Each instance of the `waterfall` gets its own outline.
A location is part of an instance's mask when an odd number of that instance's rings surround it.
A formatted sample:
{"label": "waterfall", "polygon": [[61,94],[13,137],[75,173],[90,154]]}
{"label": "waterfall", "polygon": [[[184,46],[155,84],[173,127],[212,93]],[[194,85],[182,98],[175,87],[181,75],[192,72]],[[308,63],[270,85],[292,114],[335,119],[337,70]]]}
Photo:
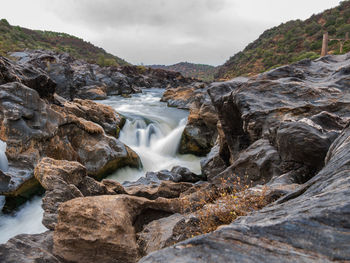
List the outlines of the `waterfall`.
{"label": "waterfall", "polygon": [[8,170],[8,161],[5,153],[6,151],[6,145],[7,147],[6,143],[0,140],[0,170],[3,172],[7,172]]}
{"label": "waterfall", "polygon": [[172,167],[177,165],[184,166],[192,170],[193,172],[200,173],[199,158],[189,155],[181,155],[177,153],[181,139],[182,133],[186,125],[188,112],[183,110],[167,107],[165,103],[160,102],[161,93],[158,89],[157,91],[147,91],[142,94],[138,94],[129,99],[117,98],[103,102],[111,106],[118,112],[125,115],[127,119],[123,128],[120,133],[119,140],[132,148],[139,156],[143,165],[143,170],[128,168],[122,169],[113,174],[110,178],[122,182],[126,180],[131,181],[136,180],[149,171],[158,171],[164,169],[170,170]]}

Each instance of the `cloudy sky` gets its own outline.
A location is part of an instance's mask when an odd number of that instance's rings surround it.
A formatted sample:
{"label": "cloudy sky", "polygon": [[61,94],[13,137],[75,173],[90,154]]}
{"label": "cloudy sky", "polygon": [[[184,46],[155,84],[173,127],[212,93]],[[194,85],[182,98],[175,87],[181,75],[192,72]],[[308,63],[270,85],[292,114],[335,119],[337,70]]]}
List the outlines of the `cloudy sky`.
{"label": "cloudy sky", "polygon": [[29,28],[65,32],[80,37],[134,64],[172,64],[183,61],[216,65],[224,63],[228,58],[244,48],[247,44],[256,39],[264,30],[292,19],[305,19],[313,14],[338,5],[341,0],[1,0],[0,18],[5,18],[12,24]]}

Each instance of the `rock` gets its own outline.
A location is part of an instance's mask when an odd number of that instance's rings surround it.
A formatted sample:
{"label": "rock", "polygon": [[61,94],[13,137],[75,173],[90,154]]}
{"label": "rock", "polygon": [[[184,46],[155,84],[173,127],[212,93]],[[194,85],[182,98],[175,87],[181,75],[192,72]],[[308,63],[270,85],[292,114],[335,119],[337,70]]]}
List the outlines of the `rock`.
{"label": "rock", "polygon": [[61,259],[53,255],[52,250],[53,245],[52,232],[48,231],[40,234],[34,234],[30,235],[26,234],[19,235],[15,237],[10,239],[6,244],[0,244],[0,261],[5,263],[19,263],[17,262],[26,263],[42,262],[49,263],[65,263]]}
{"label": "rock", "polygon": [[[9,161],[9,170],[5,173],[12,178],[7,186],[3,185],[4,190],[0,194],[11,196],[21,196],[25,198],[39,186],[33,175],[34,166],[44,157],[74,161],[78,161],[86,167],[89,175],[100,178],[120,167],[128,165],[139,166],[139,158],[133,151],[115,138],[105,134],[104,129],[99,125],[83,118],[87,116],[92,120],[99,119],[98,122],[102,124],[107,131],[113,133],[113,126],[120,122],[114,111],[110,107],[102,106],[100,111],[97,104],[91,103],[89,107],[85,102],[79,100],[66,108],[61,106],[45,102],[36,91],[21,84],[16,82],[1,85],[0,104],[0,139],[7,143],[6,155]],[[110,126],[108,120],[112,120]]]}
{"label": "rock", "polygon": [[57,222],[57,211],[60,204],[77,197],[108,194],[109,193],[106,187],[102,184],[87,176],[86,168],[78,162],[73,162],[62,160],[56,160],[49,158],[43,158],[40,163],[36,166],[34,174],[36,178],[44,188],[46,191],[43,201],[42,206],[44,210],[43,221],[43,225],[53,231]]}
{"label": "rock", "polygon": [[245,150],[239,153],[234,163],[224,171],[218,175],[214,174],[209,176],[208,179],[211,182],[215,184],[220,184],[223,179],[228,181],[232,180],[236,180],[236,178],[240,178],[240,182],[244,185],[249,185],[264,184],[270,181],[274,177],[281,175],[281,160],[276,148],[270,145],[269,141],[261,139],[252,144]]}
{"label": "rock", "polygon": [[[230,81],[221,83],[214,83],[208,88],[208,92],[214,105],[220,121],[220,153],[227,147],[230,155],[229,164],[233,164],[239,156],[240,152],[246,149],[254,142],[261,139],[267,140],[275,147],[282,158],[284,168],[290,167],[290,169],[281,169],[281,175],[303,165],[307,166],[309,173],[306,178],[312,177],[323,165],[323,158],[325,153],[337,134],[341,131],[346,121],[349,117],[350,104],[347,98],[348,90],[345,84],[348,77],[343,69],[349,66],[350,60],[347,55],[330,57],[326,59],[313,61],[296,63],[288,66],[270,71],[248,79],[234,79]],[[310,137],[310,144],[304,137]]]}
{"label": "rock", "polygon": [[150,262],[224,262],[228,261],[233,262],[257,261],[262,262],[281,262],[281,258],[285,262],[323,262],[346,261],[350,260],[349,229],[350,223],[348,215],[350,205],[347,197],[350,193],[350,184],[348,178],[348,170],[350,155],[350,129],[348,126],[330,147],[325,160],[326,165],[321,171],[297,190],[281,198],[269,206],[238,219],[229,225],[221,227],[217,230],[206,235],[196,237],[159,251],[152,253],[139,261],[143,263]]}
{"label": "rock", "polygon": [[214,176],[219,174],[224,171],[227,167],[227,163],[224,160],[220,155],[220,145],[216,143],[209,153],[206,158],[200,161],[202,174],[207,178],[214,177]]}
{"label": "rock", "polygon": [[137,262],[139,255],[138,247],[136,239],[136,232],[139,232],[143,226],[154,220],[170,215],[181,208],[165,199],[161,199],[153,201],[144,198],[125,195],[118,195],[116,196],[97,196],[93,197],[77,198],[64,203],[60,206],[59,211],[58,222],[54,234],[54,253],[57,255],[70,262]]}
{"label": "rock", "polygon": [[104,86],[90,85],[92,86],[85,86],[80,88],[75,96],[76,98],[94,100],[102,100],[107,99],[106,87]]}
{"label": "rock", "polygon": [[56,94],[55,98],[59,103],[63,107],[59,108],[68,114],[72,114],[78,117],[91,121],[100,125],[104,130],[108,134],[113,136],[118,137],[120,131],[125,123],[125,118],[116,112],[114,110],[112,107],[89,100],[74,99],[72,102],[70,102],[62,98],[58,98]]}
{"label": "rock", "polygon": [[291,161],[307,165],[309,167],[318,171],[325,165],[323,161],[330,146],[339,133],[335,132],[325,133],[303,122],[282,122],[277,132],[276,141],[279,153],[282,159],[289,162]]}
{"label": "rock", "polygon": [[189,216],[185,216],[177,213],[167,217],[152,221],[148,225],[144,226],[143,230],[137,234],[137,241],[141,255],[146,255],[163,248],[167,247],[184,240],[190,238],[194,234],[199,231],[198,227],[198,223],[196,223],[196,219]]}
{"label": "rock", "polygon": [[40,70],[48,75],[57,84],[56,91],[57,94],[69,100],[76,98],[95,100],[98,99],[105,99],[107,95],[126,95],[141,92],[141,88],[149,88],[153,87],[160,88],[165,88],[169,86],[176,87],[180,85],[186,85],[195,81],[191,79],[183,77],[180,73],[169,71],[136,66],[112,67],[101,67],[97,65],[87,63],[82,60],[77,60],[68,55],[45,50],[25,50],[27,51],[11,53],[11,55],[18,58],[18,63],[23,67],[33,67]]}
{"label": "rock", "polygon": [[55,91],[56,83],[47,75],[45,71],[34,67],[30,65],[20,66],[8,59],[0,56],[0,85],[5,84],[9,82],[20,82],[28,87],[37,91],[41,98],[51,99]]}

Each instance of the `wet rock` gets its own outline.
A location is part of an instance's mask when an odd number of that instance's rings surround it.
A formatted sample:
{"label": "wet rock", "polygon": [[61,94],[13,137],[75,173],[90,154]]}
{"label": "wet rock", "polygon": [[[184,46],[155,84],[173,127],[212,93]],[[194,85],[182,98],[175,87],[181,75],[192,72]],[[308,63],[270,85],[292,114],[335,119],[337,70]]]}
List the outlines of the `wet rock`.
{"label": "wet rock", "polygon": [[32,67],[37,68],[44,72],[57,84],[56,93],[69,100],[76,98],[95,100],[96,99],[105,99],[107,95],[124,95],[141,92],[141,88],[165,88],[169,86],[178,87],[176,86],[189,84],[194,81],[189,78],[184,78],[180,73],[137,66],[111,67],[101,67],[97,65],[87,63],[82,60],[77,60],[66,54],[62,54],[51,51],[37,50],[27,51],[11,53],[13,56],[18,58],[18,63],[23,67]]}
{"label": "wet rock", "polygon": [[276,141],[279,154],[284,161],[295,162],[306,165],[312,169],[318,171],[323,167],[324,163],[323,161],[330,146],[339,133],[335,132],[325,133],[303,122],[283,122],[280,126],[277,132]]}
{"label": "wet rock", "polygon": [[67,114],[72,114],[78,117],[91,121],[100,125],[104,130],[108,134],[117,137],[125,122],[125,118],[116,112],[114,110],[112,107],[89,100],[74,99],[74,100],[70,102],[62,98],[55,94],[55,99],[59,102],[60,108],[58,109],[62,110]]}
{"label": "wet rock", "polygon": [[[269,140],[272,145],[276,147],[283,161],[290,161],[291,170],[300,164],[307,165],[310,172],[309,179],[323,166],[323,158],[327,148],[344,126],[344,124],[349,117],[350,104],[347,98],[348,91],[344,81],[348,76],[340,69],[348,67],[350,61],[347,54],[342,56],[332,56],[327,59],[298,63],[264,73],[243,81],[234,79],[223,83],[215,83],[210,86],[208,91],[219,118],[222,130],[220,148],[228,147],[230,155],[229,163],[233,164],[238,157],[241,151],[246,149],[254,142],[261,139]],[[285,124],[295,127],[286,133]],[[306,139],[309,135],[311,141],[309,145]],[[286,76],[287,72],[292,72],[290,76]],[[283,173],[289,171],[283,169]],[[319,154],[315,153],[319,150]]]}
{"label": "wet rock", "polygon": [[6,155],[9,161],[9,170],[5,174],[11,176],[11,180],[1,193],[10,196],[21,196],[25,197],[39,185],[33,176],[33,171],[36,164],[45,156],[53,158],[80,162],[86,167],[89,175],[100,178],[120,167],[128,165],[139,166],[139,158],[132,150],[113,137],[106,135],[103,128],[99,125],[83,118],[87,116],[92,120],[98,119],[107,131],[113,132],[112,128],[107,123],[112,120],[111,125],[118,123],[118,117],[111,108],[102,106],[100,111],[98,105],[93,103],[87,107],[88,102],[78,101],[66,108],[58,105],[46,103],[35,90],[29,88],[20,83],[16,82],[1,85],[0,104],[0,138],[7,143]]}
{"label": "wet rock", "polygon": [[234,163],[224,171],[218,175],[214,174],[209,176],[208,179],[211,182],[215,184],[220,184],[222,180],[226,180],[230,181],[231,179],[236,180],[236,178],[240,178],[241,185],[260,184],[264,184],[270,181],[274,177],[281,175],[281,160],[279,155],[276,149],[270,144],[268,140],[261,139],[255,142],[251,145],[245,150],[239,153]]}
{"label": "wet rock", "polygon": [[261,210],[240,218],[229,225],[221,227],[217,230],[209,234],[193,238],[170,247],[153,253],[140,260],[140,262],[216,262],[237,261],[282,262],[293,262],[297,261],[320,262],[348,261],[350,253],[349,238],[349,201],[348,197],[350,187],[348,177],[348,169],[350,154],[350,130],[348,126],[330,147],[325,160],[326,165],[320,172],[295,191],[283,197]]}
{"label": "wet rock", "polygon": [[124,195],[118,195],[116,196],[102,196],[79,198],[74,199],[64,203],[60,207],[58,221],[54,234],[54,253],[57,255],[70,262],[137,262],[139,255],[138,247],[136,239],[136,231],[142,230],[142,226],[156,219],[170,215],[180,208],[164,198],[153,201],[143,198]]}
{"label": "wet rock", "polygon": [[0,56],[0,85],[5,84],[9,82],[19,82],[37,91],[41,98],[51,99],[55,91],[56,83],[47,75],[45,71],[44,71],[39,68],[34,67],[30,65],[22,66],[17,65],[16,63],[4,57]]}
{"label": "wet rock", "polygon": [[19,235],[15,237],[10,239],[6,244],[0,244],[0,261],[5,263],[19,263],[17,262],[26,263],[42,262],[49,263],[65,263],[61,259],[53,255],[52,250],[53,244],[52,231],[47,231],[47,232],[39,234],[30,235],[26,234]]}

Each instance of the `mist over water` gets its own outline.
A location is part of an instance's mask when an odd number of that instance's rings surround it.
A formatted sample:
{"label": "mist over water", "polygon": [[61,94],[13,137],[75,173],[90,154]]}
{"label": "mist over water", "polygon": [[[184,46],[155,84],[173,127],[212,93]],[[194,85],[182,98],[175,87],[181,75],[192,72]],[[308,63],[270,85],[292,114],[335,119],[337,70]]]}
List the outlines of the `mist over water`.
{"label": "mist over water", "polygon": [[148,171],[158,171],[164,169],[170,170],[173,167],[178,165],[186,167],[196,173],[200,173],[200,159],[192,155],[181,155],[176,153],[181,139],[181,136],[186,124],[188,112],[180,109],[167,107],[166,103],[160,102],[160,99],[164,90],[156,89],[144,90],[142,94],[134,94],[131,98],[113,97],[102,102],[105,104],[112,106],[115,110],[123,115],[127,118],[126,122],[120,133],[119,139],[124,143],[129,146],[139,155],[144,168],[140,170],[132,168],[122,168],[108,178],[114,179],[120,182],[136,180],[142,176]]}

